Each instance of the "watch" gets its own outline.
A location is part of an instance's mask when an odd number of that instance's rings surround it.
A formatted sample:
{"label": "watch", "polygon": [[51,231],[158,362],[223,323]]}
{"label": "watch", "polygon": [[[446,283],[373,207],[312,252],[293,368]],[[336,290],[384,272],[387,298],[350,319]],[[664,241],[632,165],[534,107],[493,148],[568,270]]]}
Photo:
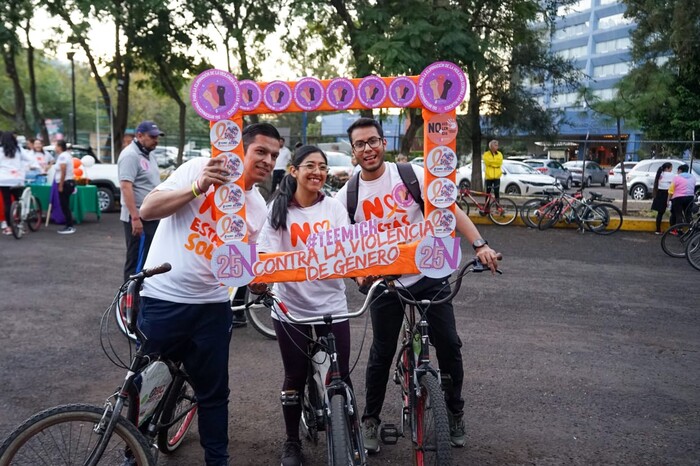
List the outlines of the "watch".
{"label": "watch", "polygon": [[477,239],[472,243],[472,245],[473,249],[476,250],[486,245],[488,245],[488,241],[485,240],[481,238]]}

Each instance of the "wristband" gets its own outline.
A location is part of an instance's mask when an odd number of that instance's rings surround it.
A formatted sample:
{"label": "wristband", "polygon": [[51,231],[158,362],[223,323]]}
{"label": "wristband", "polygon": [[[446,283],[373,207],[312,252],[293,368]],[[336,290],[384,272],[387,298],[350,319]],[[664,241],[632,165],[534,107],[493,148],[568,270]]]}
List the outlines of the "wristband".
{"label": "wristband", "polygon": [[192,192],[195,198],[197,198],[201,196],[201,189],[199,195],[197,192],[198,187],[195,180],[195,182],[192,183]]}
{"label": "wristband", "polygon": [[199,184],[199,180],[198,178],[195,180],[197,189],[201,194],[205,194],[205,192],[201,187]]}

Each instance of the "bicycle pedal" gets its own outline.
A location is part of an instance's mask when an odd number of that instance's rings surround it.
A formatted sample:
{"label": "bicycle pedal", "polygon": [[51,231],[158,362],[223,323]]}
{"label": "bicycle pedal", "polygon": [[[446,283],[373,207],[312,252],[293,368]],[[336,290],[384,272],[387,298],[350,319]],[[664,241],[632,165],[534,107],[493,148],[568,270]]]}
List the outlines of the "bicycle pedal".
{"label": "bicycle pedal", "polygon": [[395,424],[383,424],[380,429],[380,437],[383,443],[387,445],[392,445],[398,443],[399,431]]}

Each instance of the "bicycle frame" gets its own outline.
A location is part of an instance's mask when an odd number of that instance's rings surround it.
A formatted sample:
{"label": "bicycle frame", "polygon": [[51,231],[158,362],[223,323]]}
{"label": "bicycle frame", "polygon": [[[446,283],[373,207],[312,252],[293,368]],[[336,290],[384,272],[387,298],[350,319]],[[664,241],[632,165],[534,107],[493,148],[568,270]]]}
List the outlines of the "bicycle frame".
{"label": "bicycle frame", "polygon": [[[467,188],[463,188],[459,190],[459,196],[463,198],[466,197],[474,203],[478,210],[482,211],[486,213],[488,212],[491,205],[495,200],[495,196],[491,193],[484,192],[478,191],[473,191]],[[482,196],[485,198],[483,204],[479,203],[473,195]]]}

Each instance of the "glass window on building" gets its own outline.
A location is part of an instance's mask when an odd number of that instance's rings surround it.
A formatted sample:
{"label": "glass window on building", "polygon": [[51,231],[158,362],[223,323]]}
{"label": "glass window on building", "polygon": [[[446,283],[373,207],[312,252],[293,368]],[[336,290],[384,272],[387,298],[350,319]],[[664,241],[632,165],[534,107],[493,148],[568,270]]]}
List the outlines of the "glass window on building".
{"label": "glass window on building", "polygon": [[553,37],[558,40],[561,39],[565,39],[582,35],[589,33],[589,22],[588,21],[563,28],[556,31]]}
{"label": "glass window on building", "polygon": [[633,21],[631,20],[633,19],[624,17],[624,14],[620,13],[615,15],[604,17],[599,19],[598,24],[598,30],[601,30],[629,24]]}
{"label": "glass window on building", "polygon": [[617,89],[611,88],[607,89],[604,89],[594,90],[593,93],[596,97],[602,101],[608,101],[614,99],[617,94]]}
{"label": "glass window on building", "polygon": [[591,0],[580,0],[573,4],[560,6],[557,10],[557,16],[565,17],[567,14],[583,12],[591,8]]}
{"label": "glass window on building", "polygon": [[629,37],[620,38],[601,42],[600,42],[595,45],[595,50],[597,54],[600,54],[618,51],[628,50],[631,46],[631,42]]}
{"label": "glass window on building", "polygon": [[585,44],[584,46],[576,47],[571,48],[558,51],[557,54],[558,55],[565,59],[575,59],[587,55],[587,47]]}
{"label": "glass window on building", "polygon": [[597,78],[620,76],[626,75],[629,71],[631,65],[627,62],[619,62],[621,63],[616,63],[593,67],[593,76]]}
{"label": "glass window on building", "polygon": [[579,98],[578,93],[574,92],[569,93],[561,94],[556,94],[552,96],[551,107],[569,107],[576,106],[580,103],[578,102]]}
{"label": "glass window on building", "polygon": [[616,4],[620,1],[618,0],[599,0],[599,4],[600,6],[614,4]]}

